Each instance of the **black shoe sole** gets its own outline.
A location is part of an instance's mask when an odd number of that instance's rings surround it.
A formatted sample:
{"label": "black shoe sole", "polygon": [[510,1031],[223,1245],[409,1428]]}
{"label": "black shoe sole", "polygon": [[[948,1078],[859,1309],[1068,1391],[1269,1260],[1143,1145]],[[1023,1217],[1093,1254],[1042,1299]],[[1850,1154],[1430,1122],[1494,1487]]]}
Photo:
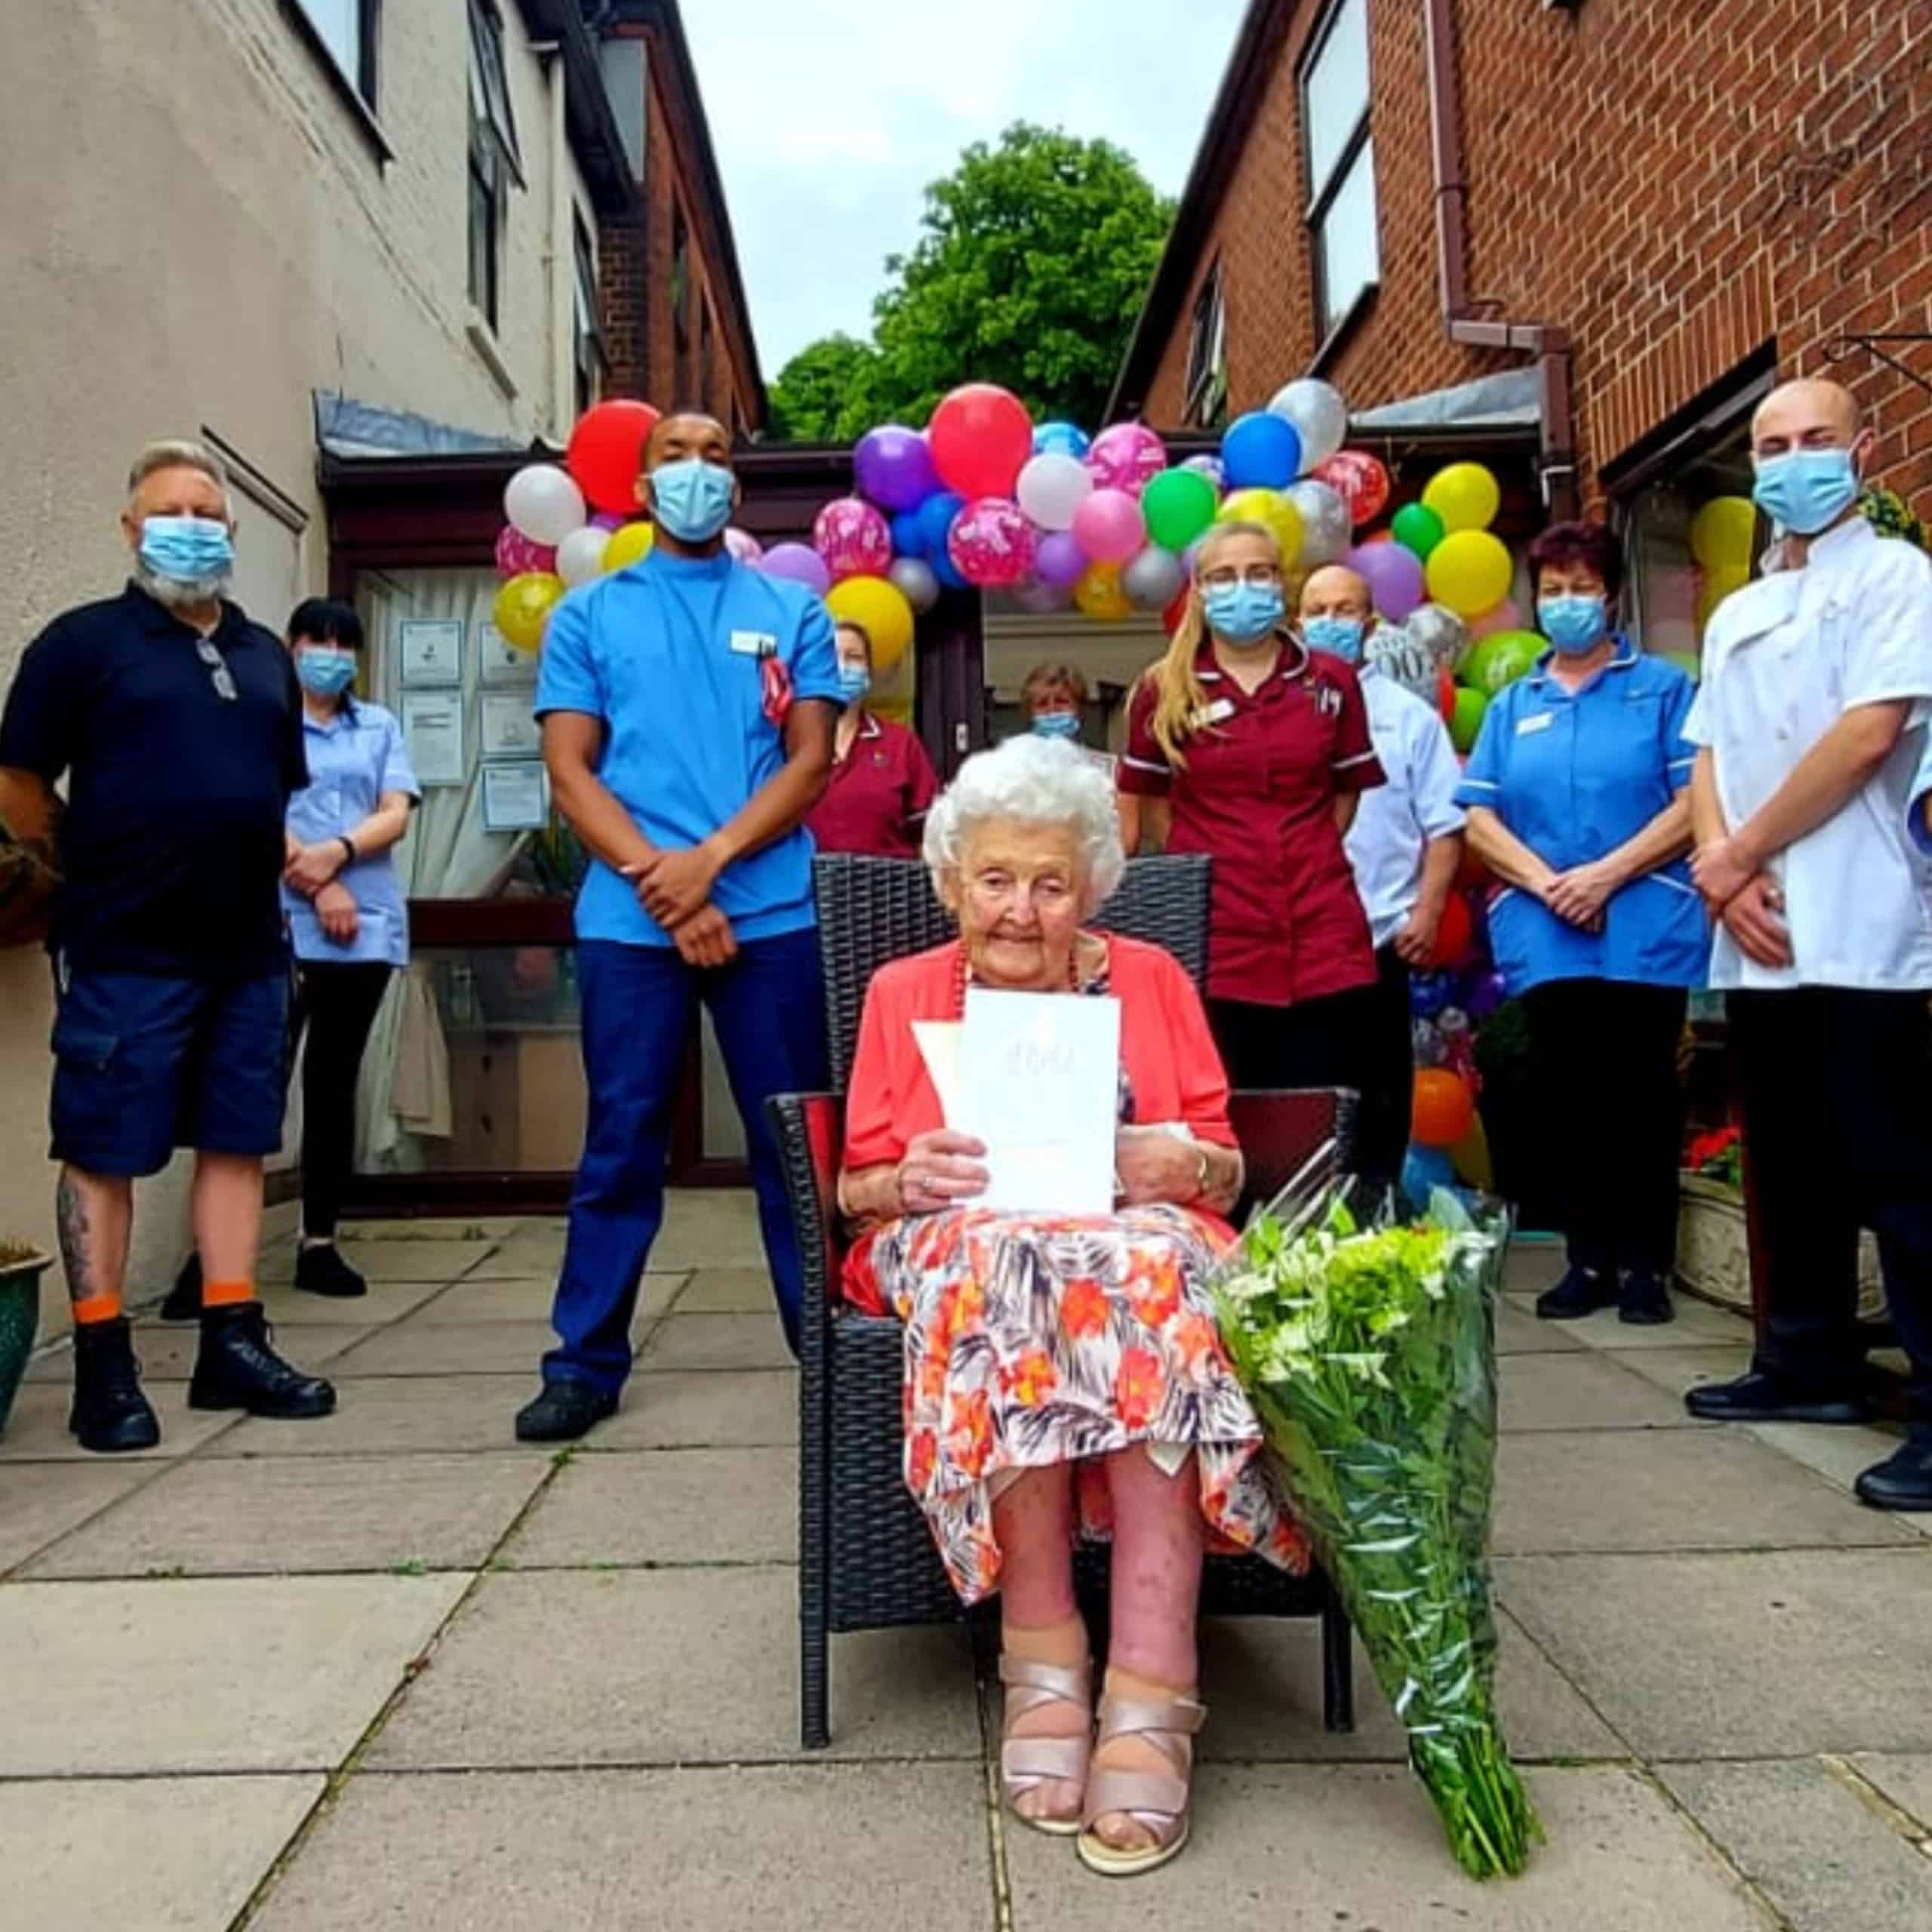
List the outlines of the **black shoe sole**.
{"label": "black shoe sole", "polygon": [[1871,1422],[1874,1413],[1869,1404],[1858,1401],[1800,1402],[1775,1406],[1761,1405],[1713,1410],[1699,1405],[1694,1390],[1685,1397],[1685,1407],[1694,1418],[1715,1422],[1746,1423],[1803,1423],[1827,1426],[1857,1426]]}
{"label": "black shoe sole", "polygon": [[603,1422],[609,1420],[617,1412],[614,1407],[582,1422],[580,1425],[565,1428],[548,1427],[528,1429],[520,1417],[515,1424],[515,1434],[516,1441],[532,1444],[561,1444],[580,1440]]}
{"label": "black shoe sole", "polygon": [[369,1291],[367,1282],[359,1281],[352,1285],[318,1285],[303,1282],[298,1278],[292,1284],[296,1291],[329,1299],[345,1300],[360,1298],[366,1296]]}
{"label": "black shoe sole", "polygon": [[1537,1318],[1545,1321],[1561,1321],[1586,1319],[1617,1306],[1614,1298],[1611,1297],[1585,1306],[1560,1305],[1547,1309],[1539,1302],[1535,1310]]}
{"label": "black shoe sole", "polygon": [[337,1396],[332,1388],[320,1398],[305,1398],[300,1402],[269,1404],[259,1399],[213,1396],[191,1387],[186,1404],[190,1409],[210,1413],[242,1412],[265,1420],[294,1420],[323,1419],[336,1411]]}
{"label": "black shoe sole", "polygon": [[1932,1513],[1932,1492],[1915,1491],[1903,1496],[1888,1496],[1868,1490],[1862,1480],[1854,1485],[1854,1492],[1860,1501],[1867,1506],[1890,1513]]}
{"label": "black shoe sole", "polygon": [[69,1429],[80,1447],[91,1454],[106,1455],[139,1453],[158,1446],[162,1437],[158,1425],[131,1439],[104,1440],[91,1438],[70,1420]]}
{"label": "black shoe sole", "polygon": [[1675,1309],[1666,1306],[1660,1309],[1645,1306],[1639,1308],[1619,1308],[1619,1319],[1625,1325],[1657,1327],[1670,1324],[1676,1319]]}

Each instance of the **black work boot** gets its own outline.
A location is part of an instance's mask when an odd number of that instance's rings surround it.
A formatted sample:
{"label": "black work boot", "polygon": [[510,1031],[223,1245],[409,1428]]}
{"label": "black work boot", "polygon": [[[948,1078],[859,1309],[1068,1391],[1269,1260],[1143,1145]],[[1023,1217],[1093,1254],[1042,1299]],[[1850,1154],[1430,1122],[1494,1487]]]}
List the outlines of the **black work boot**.
{"label": "black work boot", "polygon": [[574,1378],[546,1379],[541,1393],[517,1414],[515,1432],[518,1441],[543,1442],[580,1440],[593,1426],[616,1413],[619,1398]]}
{"label": "black work boot", "polygon": [[1652,1326],[1669,1324],[1674,1318],[1675,1311],[1664,1276],[1653,1269],[1635,1269],[1624,1277],[1619,1299],[1620,1318],[1626,1325]]}
{"label": "black work boot", "polygon": [[1857,1480],[1855,1491],[1860,1500],[1875,1508],[1906,1512],[1932,1512],[1932,1425],[1917,1431],[1887,1459],[1863,1472]]}
{"label": "black work boot", "polygon": [[328,1381],[303,1374],[278,1355],[272,1347],[262,1304],[251,1301],[208,1309],[202,1313],[200,1345],[189,1392],[189,1406],[197,1410],[245,1410],[257,1416],[278,1419],[310,1419],[329,1415],[336,1406],[336,1392]]}
{"label": "black work boot", "polygon": [[181,1268],[171,1291],[158,1311],[159,1320],[168,1322],[188,1322],[198,1319],[202,1311],[202,1273],[198,1251],[192,1252]]}
{"label": "black work boot", "polygon": [[298,1290],[333,1298],[355,1298],[368,1294],[367,1280],[347,1262],[333,1241],[319,1241],[300,1247],[297,1253],[294,1286]]}
{"label": "black work boot", "polygon": [[138,1363],[132,1351],[131,1324],[123,1315],[108,1321],[82,1324],[75,1330],[75,1389],[69,1427],[84,1448],[99,1454],[128,1453],[153,1447],[161,1438],[157,1419],[140,1386]]}
{"label": "black work boot", "polygon": [[1594,1269],[1573,1264],[1558,1282],[1540,1296],[1534,1306],[1539,1319],[1558,1321],[1583,1318],[1617,1303],[1619,1291],[1614,1271]]}

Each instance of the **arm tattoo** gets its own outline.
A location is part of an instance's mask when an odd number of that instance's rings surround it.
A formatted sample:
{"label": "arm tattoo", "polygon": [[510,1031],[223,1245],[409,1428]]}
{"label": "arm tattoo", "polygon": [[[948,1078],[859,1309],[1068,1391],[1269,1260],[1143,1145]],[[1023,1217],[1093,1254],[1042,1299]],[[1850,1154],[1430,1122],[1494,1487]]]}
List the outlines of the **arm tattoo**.
{"label": "arm tattoo", "polygon": [[90,1269],[88,1217],[85,1198],[70,1176],[63,1174],[57,1188],[57,1216],[58,1236],[71,1301],[75,1303],[91,1298],[94,1292]]}

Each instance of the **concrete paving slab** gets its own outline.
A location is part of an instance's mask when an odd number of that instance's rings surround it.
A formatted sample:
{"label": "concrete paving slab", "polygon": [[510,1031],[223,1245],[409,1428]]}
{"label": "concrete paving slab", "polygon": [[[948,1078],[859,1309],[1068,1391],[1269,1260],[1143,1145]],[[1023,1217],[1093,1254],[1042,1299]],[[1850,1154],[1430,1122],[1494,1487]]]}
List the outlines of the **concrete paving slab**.
{"label": "concrete paving slab", "polygon": [[1744,1374],[1751,1364],[1752,1350],[1748,1343],[1674,1348],[1637,1349],[1621,1352],[1614,1358],[1623,1366],[1654,1383],[1680,1401],[1692,1388],[1729,1381]]}
{"label": "concrete paving slab", "polygon": [[365,1457],[274,1457],[255,1460],[197,1459],[177,1468],[42,1555],[25,1574],[37,1578],[384,1571],[418,1566],[433,1570],[476,1569],[486,1560],[546,1473],[543,1461],[527,1453],[460,1456],[401,1456],[377,1462]]}
{"label": "concrete paving slab", "polygon": [[667,1196],[666,1220],[650,1258],[653,1267],[666,1271],[706,1268],[763,1268],[766,1264],[753,1198],[749,1190],[689,1189],[672,1191]]}
{"label": "concrete paving slab", "polygon": [[534,1925],[598,1932],[649,1924],[688,1932],[814,1932],[835,1923],[844,1932],[980,1932],[995,1922],[982,1780],[977,1765],[825,1765],[752,1769],[470,1774],[460,1777],[357,1776],[253,1921],[256,1932],[415,1932],[428,1925],[472,1932],[524,1932]]}
{"label": "concrete paving slab", "polygon": [[549,1453],[544,1445],[518,1445],[513,1435],[515,1412],[538,1391],[534,1364],[525,1374],[367,1378],[342,1385],[335,1413],[324,1419],[294,1423],[249,1418],[211,1447],[213,1454],[226,1457],[303,1457],[383,1454],[415,1451],[506,1451],[533,1456]]}
{"label": "concrete paving slab", "polygon": [[793,1362],[774,1310],[762,1313],[670,1314],[657,1327],[637,1358],[636,1369],[647,1374],[681,1371],[775,1369],[789,1367]]}
{"label": "concrete paving slab", "polygon": [[490,1254],[470,1272],[472,1279],[512,1278],[520,1276],[548,1276],[553,1278],[561,1263],[565,1241],[565,1224],[561,1220],[527,1222],[510,1236],[494,1244]]}
{"label": "concrete paving slab", "polygon": [[[1204,1626],[1201,1647],[1204,1698],[1212,1714],[1201,1746],[1207,1761],[1404,1761],[1407,1743],[1358,1642],[1354,1646],[1357,1727],[1352,1734],[1330,1734],[1321,1724],[1320,1629],[1312,1620],[1270,1619],[1212,1620]],[[1498,1704],[1511,1750],[1522,1761],[1626,1757],[1623,1745],[1506,1616],[1499,1617]]]}
{"label": "concrete paving slab", "polygon": [[[199,1324],[143,1321],[136,1327],[133,1343],[144,1384],[187,1380],[191,1377],[199,1343]],[[368,1328],[330,1327],[309,1331],[300,1344],[302,1366],[318,1371],[372,1331]],[[37,1357],[29,1370],[28,1380],[71,1386],[73,1372],[72,1349],[62,1348]]]}
{"label": "concrete paving slab", "polygon": [[[555,1272],[502,1278],[480,1275],[454,1283],[408,1318],[413,1324],[508,1321],[548,1324],[555,1292]],[[634,1328],[665,1313],[689,1277],[682,1273],[647,1272],[641,1282]]]}
{"label": "concrete paving slab", "polygon": [[[1769,1447],[1805,1466],[1838,1487],[1849,1491],[1860,1472],[1892,1455],[1905,1438],[1903,1426],[1887,1423],[1854,1428],[1792,1423],[1746,1425],[1743,1432]],[[1932,1515],[1900,1512],[1892,1520],[1921,1534],[1932,1536]]]}
{"label": "concrete paving slab", "polygon": [[503,1553],[503,1561],[518,1569],[795,1561],[798,1540],[797,1454],[788,1447],[619,1453],[578,1457],[560,1471]]}
{"label": "concrete paving slab", "polygon": [[1847,1547],[1912,1543],[1914,1534],[1894,1519],[1864,1508],[1806,1469],[1734,1431],[1713,1429],[1537,1434],[1505,1437],[1500,1445],[1494,1549],[1503,1554],[1616,1551],[1767,1549],[1812,1546]]}
{"label": "concrete paving slab", "polygon": [[1850,1932],[1850,1928],[1884,1928],[1884,1932],[1932,1932],[1932,1862],[1816,1759],[1782,1763],[1676,1764],[1658,1766],[1658,1776],[1750,1881],[1755,1883],[1795,1932]]}
{"label": "concrete paving slab", "polygon": [[[497,1244],[485,1240],[433,1240],[408,1238],[342,1241],[343,1257],[371,1283],[444,1283],[468,1273],[492,1253]],[[259,1275],[263,1284],[293,1282],[297,1249],[292,1245],[263,1255]]]}
{"label": "concrete paving slab", "polygon": [[43,1546],[75,1527],[142,1484],[155,1479],[156,1471],[152,1463],[95,1457],[87,1462],[36,1466],[0,1464],[0,1573],[24,1561]]}
{"label": "concrete paving slab", "polygon": [[106,1926],[144,1932],[217,1932],[229,1925],[320,1795],[325,1780],[310,1776],[61,1780],[9,1784],[0,1795],[0,1869],[6,1871],[9,1922],[34,1932],[96,1932]]}
{"label": "concrete paving slab", "polygon": [[587,1438],[585,1447],[594,1450],[795,1444],[798,1430],[798,1377],[789,1368],[633,1378],[626,1388],[623,1409]]}
{"label": "concrete paving slab", "polygon": [[555,1344],[555,1336],[546,1321],[419,1322],[412,1320],[380,1331],[338,1358],[331,1372],[339,1382],[360,1378],[525,1373],[535,1376],[544,1352]]}
{"label": "concrete paving slab", "polygon": [[1859,1753],[1850,1759],[1853,1768],[1881,1791],[1886,1798],[1912,1817],[1924,1841],[1932,1841],[1932,1755]]}
{"label": "concrete paving slab", "polygon": [[677,1313],[764,1313],[776,1307],[769,1272],[762,1268],[702,1268],[693,1273],[676,1303]]}
{"label": "concrete paving slab", "polygon": [[[1613,1352],[1663,1348],[1749,1343],[1751,1332],[1749,1321],[1733,1312],[1678,1292],[1672,1296],[1676,1318],[1669,1324],[1651,1327],[1623,1324],[1615,1309],[1601,1310],[1587,1318],[1553,1324],[1582,1343]],[[1534,1295],[1509,1297],[1522,1312],[1534,1318]],[[1552,1285],[1561,1272],[1559,1262],[1542,1285]]]}
{"label": "concrete paving slab", "polygon": [[[260,1296],[271,1323],[281,1330],[348,1327],[365,1331],[395,1321],[426,1304],[441,1293],[447,1284],[434,1281],[383,1282],[371,1281],[365,1296],[342,1300],[303,1292],[288,1286],[264,1283]],[[287,1349],[292,1357],[298,1345],[291,1340]]]}
{"label": "concrete paving slab", "polygon": [[338,1229],[339,1237],[344,1241],[405,1240],[502,1242],[532,1225],[531,1217],[510,1216],[452,1218],[427,1214],[420,1217],[343,1220]]}
{"label": "concrete paving slab", "polygon": [[[1198,1780],[1193,1840],[1180,1860],[1133,1884],[1132,1923],[1213,1927],[1214,1932],[1417,1932],[1417,1928],[1466,1925],[1494,1932],[1648,1932],[1665,1924],[1684,1932],[1767,1932],[1758,1909],[1652,1786],[1636,1773],[1615,1767],[1538,1770],[1528,1780],[1549,1835],[1524,1877],[1477,1886],[1454,1864],[1422,1788],[1405,1768],[1373,1766],[1206,1767]],[[1018,1829],[1006,1835],[1015,1932],[1119,1932],[1124,1908],[1120,1887],[1085,1874],[1066,1843]]]}
{"label": "concrete paving slab", "polygon": [[327,1769],[339,1764],[365,1730],[467,1586],[465,1575],[190,1579],[145,1582],[14,1583],[0,1587],[0,1656],[32,1660],[32,1669],[9,1673],[8,1721],[0,1730],[0,1777]]}
{"label": "concrete paving slab", "polygon": [[[72,1399],[70,1386],[64,1381],[24,1383],[18,1392],[4,1435],[0,1435],[0,1463],[57,1460],[101,1461],[101,1458],[81,1447],[67,1429]],[[189,1454],[233,1427],[241,1418],[232,1413],[190,1411],[186,1406],[187,1384],[158,1381],[147,1392],[161,1428],[161,1441],[153,1450],[113,1457],[115,1462],[171,1460]]]}
{"label": "concrete paving slab", "polygon": [[1921,1543],[1909,1549],[1730,1554],[1502,1558],[1495,1565],[1503,1601],[1564,1672],[1642,1756],[1681,1759],[1795,1755],[1824,1751],[1932,1751],[1932,1703],[1919,1693],[1932,1676],[1932,1549]]}
{"label": "concrete paving slab", "polygon": [[1674,1429],[1693,1426],[1681,1404],[1612,1359],[1593,1352],[1517,1355],[1506,1358],[1499,1365],[1500,1428],[1506,1433],[1588,1429]]}
{"label": "concrete paving slab", "polygon": [[[374,1746],[371,1762],[391,1767],[724,1763],[798,1758],[796,1577],[789,1568],[488,1574]],[[976,1758],[980,1748],[969,1644],[962,1629],[949,1626],[840,1637],[833,1652],[835,1755],[850,1758]]]}
{"label": "concrete paving slab", "polygon": [[1494,1317],[1498,1355],[1528,1353],[1558,1353],[1578,1351],[1587,1345],[1569,1331],[1567,1324],[1542,1321],[1506,1295],[1497,1299]]}

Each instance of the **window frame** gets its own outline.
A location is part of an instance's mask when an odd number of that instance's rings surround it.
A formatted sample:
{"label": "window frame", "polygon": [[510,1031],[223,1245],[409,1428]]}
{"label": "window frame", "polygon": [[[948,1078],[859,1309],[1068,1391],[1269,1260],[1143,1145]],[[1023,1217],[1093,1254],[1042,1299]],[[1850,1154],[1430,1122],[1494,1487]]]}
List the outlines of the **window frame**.
{"label": "window frame", "polygon": [[501,316],[501,257],[507,198],[500,155],[493,143],[478,138],[478,126],[472,114],[466,171],[466,195],[467,291],[469,304],[494,334],[500,328]]}
{"label": "window frame", "polygon": [[354,0],[356,42],[352,72],[310,11],[311,0],[283,0],[283,11],[312,51],[328,79],[376,151],[379,161],[386,163],[394,155],[377,121],[382,71],[380,48],[383,17],[383,0]]}
{"label": "window frame", "polygon": [[1187,360],[1184,377],[1183,417],[1190,426],[1205,429],[1214,428],[1225,417],[1228,392],[1226,363],[1227,325],[1225,258],[1217,256],[1196,294],[1190,324]]}
{"label": "window frame", "polygon": [[502,17],[492,0],[467,0],[469,38],[469,85],[473,139],[478,123],[486,131],[509,174],[518,188],[528,188],[509,90]]}
{"label": "window frame", "polygon": [[590,230],[580,208],[572,207],[574,272],[574,327],[573,355],[575,398],[579,416],[597,400],[609,362],[608,347],[603,324],[598,264]]}
{"label": "window frame", "polygon": [[[1377,191],[1373,145],[1374,77],[1369,0],[1333,0],[1305,48],[1297,73],[1297,95],[1302,170],[1306,203],[1303,223],[1308,242],[1316,341],[1324,348],[1346,328],[1380,285],[1381,267],[1379,229],[1380,199]],[[1361,111],[1321,183],[1315,180],[1308,103],[1316,73],[1350,5],[1361,8],[1364,54],[1364,86]],[[1373,235],[1374,271],[1340,306],[1331,303],[1324,265],[1325,223],[1358,163],[1365,159],[1369,169],[1369,186],[1377,211]]]}

